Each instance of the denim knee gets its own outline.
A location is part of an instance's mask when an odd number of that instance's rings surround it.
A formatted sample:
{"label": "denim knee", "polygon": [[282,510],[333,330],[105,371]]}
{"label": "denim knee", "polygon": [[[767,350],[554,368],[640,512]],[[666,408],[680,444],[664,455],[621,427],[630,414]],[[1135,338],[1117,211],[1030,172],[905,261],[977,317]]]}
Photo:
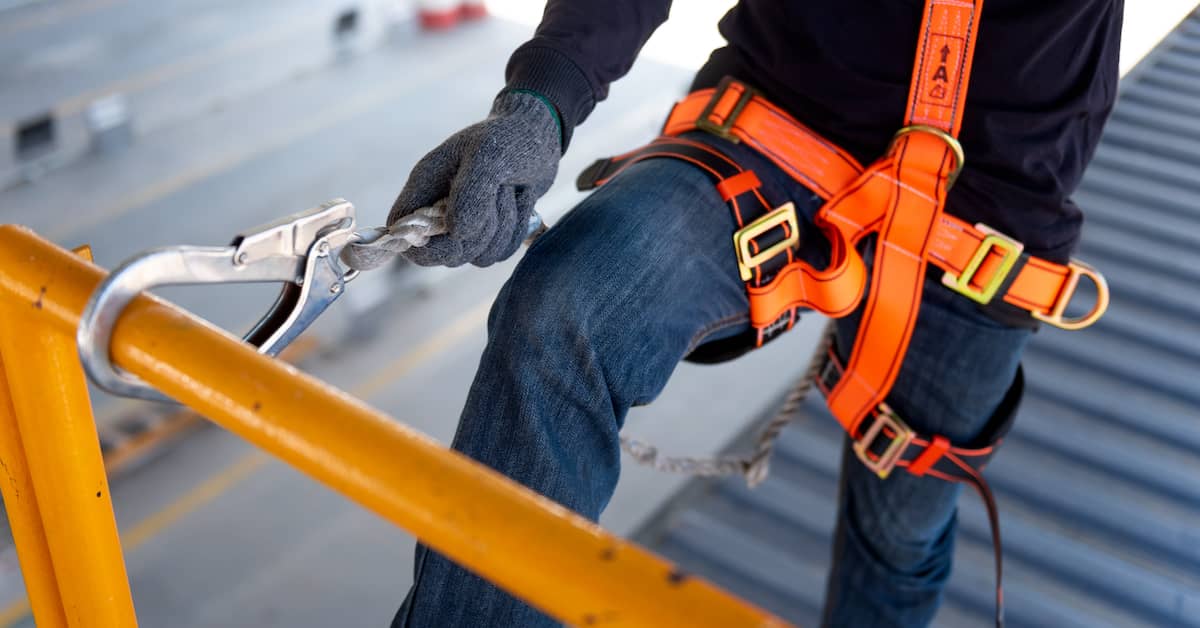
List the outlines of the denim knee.
{"label": "denim knee", "polygon": [[960,486],[933,478],[896,474],[882,480],[861,466],[848,446],[843,453],[849,457],[845,480],[848,485],[844,510],[845,523],[856,545],[870,557],[872,563],[899,582],[906,580],[913,586],[944,580],[949,573],[956,516],[953,505],[962,490]]}
{"label": "denim knee", "polygon": [[490,313],[489,324],[490,342],[503,341],[512,347],[516,354],[525,355],[532,353],[542,354],[550,349],[591,349],[596,339],[594,329],[597,317],[594,293],[588,289],[588,283],[566,254],[550,246],[535,246],[528,251],[499,294]]}

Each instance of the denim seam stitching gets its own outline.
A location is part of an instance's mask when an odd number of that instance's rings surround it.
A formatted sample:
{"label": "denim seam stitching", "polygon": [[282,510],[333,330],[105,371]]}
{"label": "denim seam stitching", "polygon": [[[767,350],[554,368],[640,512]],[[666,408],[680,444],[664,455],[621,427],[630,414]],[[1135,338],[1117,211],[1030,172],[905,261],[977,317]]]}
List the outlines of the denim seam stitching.
{"label": "denim seam stitching", "polygon": [[746,313],[738,313],[717,320],[703,328],[693,336],[688,345],[685,355],[689,354],[697,348],[706,337],[715,332],[749,320],[749,315]]}

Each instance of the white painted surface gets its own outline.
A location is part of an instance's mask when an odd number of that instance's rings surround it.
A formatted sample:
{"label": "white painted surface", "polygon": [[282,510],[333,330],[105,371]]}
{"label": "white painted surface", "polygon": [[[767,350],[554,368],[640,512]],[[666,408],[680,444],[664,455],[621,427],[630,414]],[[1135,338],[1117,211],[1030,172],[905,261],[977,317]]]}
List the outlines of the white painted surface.
{"label": "white painted surface", "polygon": [[1139,61],[1169,32],[1187,15],[1197,6],[1195,0],[1153,0],[1149,2],[1136,0],[1126,0],[1125,9],[1120,68],[1123,76]]}

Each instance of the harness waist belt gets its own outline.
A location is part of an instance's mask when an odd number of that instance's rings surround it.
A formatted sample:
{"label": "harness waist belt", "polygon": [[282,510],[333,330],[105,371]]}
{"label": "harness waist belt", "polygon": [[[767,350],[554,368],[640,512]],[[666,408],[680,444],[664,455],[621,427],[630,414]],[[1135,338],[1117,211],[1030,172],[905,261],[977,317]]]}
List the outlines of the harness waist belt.
{"label": "harness waist belt", "polygon": [[[1034,319],[1067,329],[1079,329],[1090,325],[1104,313],[1108,304],[1108,291],[1103,276],[1090,266],[1075,259],[1063,265],[1026,254],[1021,243],[982,224],[972,224],[942,212],[931,235],[928,261],[944,271],[943,282],[950,288],[984,305],[997,298],[1028,313]],[[703,130],[754,148],[789,175],[827,201],[854,183],[866,170],[853,157],[762,97],[743,83],[726,79],[718,87],[694,92],[675,105],[663,129],[663,135],[674,136],[693,130]],[[1096,285],[1097,298],[1090,312],[1070,319],[1064,313],[1083,277]],[[762,319],[772,318],[772,313],[763,313]]]}

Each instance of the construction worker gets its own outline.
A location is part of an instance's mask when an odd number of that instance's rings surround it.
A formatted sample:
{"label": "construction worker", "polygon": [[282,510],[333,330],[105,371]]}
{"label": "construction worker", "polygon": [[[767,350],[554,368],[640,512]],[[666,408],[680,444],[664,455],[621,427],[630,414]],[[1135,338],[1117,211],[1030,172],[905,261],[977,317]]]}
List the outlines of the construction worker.
{"label": "construction worker", "polygon": [[[1115,100],[1122,0],[993,0],[970,2],[899,0],[742,0],[719,23],[728,45],[715,51],[695,78],[693,90],[712,88],[728,76],[757,89],[758,111],[776,111],[778,133],[732,142],[729,127],[681,132],[675,149],[726,162],[754,176],[715,175],[688,158],[668,155],[637,161],[590,195],[530,247],[495,301],[488,323],[488,340],[452,446],[592,520],[598,517],[615,490],[620,466],[618,435],[629,407],[652,402],[680,360],[751,337],[761,339],[795,324],[793,309],[766,328],[748,316],[747,261],[729,243],[742,226],[727,200],[751,187],[773,206],[793,202],[801,238],[785,254],[819,270],[845,256],[816,218],[837,197],[806,179],[805,167],[760,148],[801,124],[863,164],[896,153],[897,129],[930,99],[954,96],[956,71],[971,77],[960,128],[952,118],[943,131],[920,125],[904,150],[961,145],[968,157],[944,160],[962,175],[941,177],[928,195],[963,224],[980,223],[1012,239],[985,239],[980,260],[1003,248],[1044,266],[1064,265],[1078,240],[1083,215],[1070,200]],[[406,254],[415,264],[488,266],[517,252],[536,201],[550,187],[573,132],[630,66],[646,39],[668,17],[669,0],[550,0],[534,37],[516,50],[507,64],[506,83],[485,119],[455,134],[417,163],[392,209],[389,222],[446,199],[449,232]],[[959,485],[899,471],[884,479],[848,449],[843,456],[838,516],[824,611],[825,626],[925,626],[933,619],[950,573]],[[916,279],[920,310],[885,401],[916,433],[937,434],[943,443],[976,444],[1019,386],[1019,360],[1037,322],[1025,311],[983,305],[944,285],[940,272]],[[545,626],[555,622],[432,551],[418,547],[413,586],[393,626]],[[921,35],[926,11],[979,10],[962,29],[959,36]],[[865,296],[853,312],[837,320],[839,360],[850,361],[868,302]],[[877,234],[858,243],[868,267],[889,253]],[[907,297],[883,288],[879,303]],[[736,362],[726,367],[730,379],[739,377]],[[999,276],[990,287],[1008,290]]]}

